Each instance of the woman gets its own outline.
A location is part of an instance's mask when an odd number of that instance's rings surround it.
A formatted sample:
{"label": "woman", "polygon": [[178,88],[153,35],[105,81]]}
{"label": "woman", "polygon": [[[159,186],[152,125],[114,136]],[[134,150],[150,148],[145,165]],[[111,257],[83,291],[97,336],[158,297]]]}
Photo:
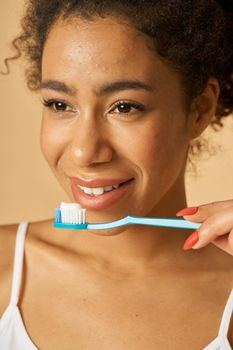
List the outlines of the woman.
{"label": "woman", "polygon": [[[77,231],[53,228],[53,219],[28,224],[2,226],[0,238],[4,251],[0,256],[0,264],[5,267],[1,275],[0,328],[0,347],[5,350],[32,349],[50,350],[55,349],[161,349],[231,349],[233,345],[233,325],[230,321],[233,300],[229,296],[233,286],[233,200],[211,203],[179,211],[187,206],[184,179],[187,158],[200,145],[197,139],[209,125],[220,125],[223,118],[231,114],[233,109],[232,92],[233,55],[232,34],[232,13],[227,4],[211,0],[168,1],[57,1],[29,0],[22,22],[23,33],[12,42],[27,58],[30,64],[26,74],[29,88],[39,92],[44,105],[40,139],[42,152],[55,176],[72,201],[84,204],[87,209],[87,222],[102,222],[116,220],[129,214],[148,217],[173,217],[177,215],[202,224],[199,230],[191,234],[189,230],[185,230],[132,225],[110,230]],[[124,194],[117,197],[118,187],[108,201],[104,199],[106,194],[96,197],[84,193],[79,185],[89,188],[103,187],[126,182]],[[13,252],[17,233],[13,283],[11,287]],[[224,328],[217,335],[225,307]]]}

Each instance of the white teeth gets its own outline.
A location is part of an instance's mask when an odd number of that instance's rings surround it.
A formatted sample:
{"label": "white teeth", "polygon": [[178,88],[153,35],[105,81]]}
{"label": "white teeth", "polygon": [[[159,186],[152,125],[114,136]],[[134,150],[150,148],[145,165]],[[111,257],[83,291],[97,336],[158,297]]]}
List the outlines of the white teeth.
{"label": "white teeth", "polygon": [[104,193],[104,188],[93,188],[92,190],[94,195],[96,196],[101,195]]}
{"label": "white teeth", "polygon": [[119,184],[116,184],[112,186],[109,185],[109,186],[94,188],[90,188],[82,186],[77,186],[80,188],[87,194],[90,195],[98,196],[103,194],[104,192],[108,192],[114,190],[112,189],[117,189],[119,186]]}
{"label": "white teeth", "polygon": [[92,189],[90,188],[85,187],[81,186],[78,186],[87,194],[92,194]]}
{"label": "white teeth", "polygon": [[111,191],[113,188],[113,186],[106,186],[105,188],[104,186],[104,191]]}

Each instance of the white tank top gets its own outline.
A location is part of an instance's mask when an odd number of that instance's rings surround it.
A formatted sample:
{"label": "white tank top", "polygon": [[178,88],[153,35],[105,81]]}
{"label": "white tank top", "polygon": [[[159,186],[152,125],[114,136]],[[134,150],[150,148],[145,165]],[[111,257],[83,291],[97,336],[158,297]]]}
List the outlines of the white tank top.
{"label": "white tank top", "polygon": [[[35,345],[28,334],[23,323],[18,306],[17,306],[19,298],[21,280],[24,254],[24,245],[28,224],[27,222],[21,222],[19,225],[16,237],[15,252],[13,274],[12,286],[10,302],[3,315],[0,321],[0,350],[39,350]],[[202,350],[232,350],[232,349],[227,338],[228,331],[233,310],[233,289],[230,294],[223,313],[218,335],[211,343]]]}

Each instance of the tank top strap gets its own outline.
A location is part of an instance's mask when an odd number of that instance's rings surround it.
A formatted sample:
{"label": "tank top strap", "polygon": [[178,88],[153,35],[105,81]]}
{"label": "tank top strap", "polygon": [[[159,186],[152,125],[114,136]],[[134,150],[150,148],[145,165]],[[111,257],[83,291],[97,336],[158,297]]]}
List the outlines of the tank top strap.
{"label": "tank top strap", "polygon": [[231,291],[225,307],[222,318],[219,330],[219,336],[222,338],[227,338],[230,324],[231,319],[233,312],[233,288]]}
{"label": "tank top strap", "polygon": [[25,238],[27,230],[28,224],[28,222],[24,221],[19,224],[16,236],[15,250],[13,271],[12,284],[10,303],[11,306],[16,306],[18,302],[22,276],[23,264],[24,254]]}

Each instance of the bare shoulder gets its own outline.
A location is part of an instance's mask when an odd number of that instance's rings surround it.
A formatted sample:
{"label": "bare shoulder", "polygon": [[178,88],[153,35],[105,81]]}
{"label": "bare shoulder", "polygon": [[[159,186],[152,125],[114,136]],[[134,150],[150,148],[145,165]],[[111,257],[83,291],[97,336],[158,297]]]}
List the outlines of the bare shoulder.
{"label": "bare shoulder", "polygon": [[[13,271],[15,251],[16,239],[19,223],[14,224],[6,225],[0,225],[0,320],[9,303],[12,286]],[[46,247],[50,247],[50,242],[48,242],[47,237],[48,227],[50,228],[52,220],[43,220],[45,221],[30,222],[28,223],[26,240],[25,243],[25,251],[27,246],[29,247],[28,251],[27,260],[28,264],[33,264],[35,259],[33,259],[34,255],[42,252],[46,252]]]}
{"label": "bare shoulder", "polygon": [[2,278],[6,273],[9,268],[14,263],[11,264],[12,259],[14,256],[14,249],[16,237],[17,230],[18,228],[18,224],[13,224],[9,225],[0,225],[0,281]]}
{"label": "bare shoulder", "polygon": [[3,313],[9,302],[10,294],[12,279],[13,265],[15,245],[16,235],[18,224],[13,224],[9,225],[0,225],[0,318]]}

